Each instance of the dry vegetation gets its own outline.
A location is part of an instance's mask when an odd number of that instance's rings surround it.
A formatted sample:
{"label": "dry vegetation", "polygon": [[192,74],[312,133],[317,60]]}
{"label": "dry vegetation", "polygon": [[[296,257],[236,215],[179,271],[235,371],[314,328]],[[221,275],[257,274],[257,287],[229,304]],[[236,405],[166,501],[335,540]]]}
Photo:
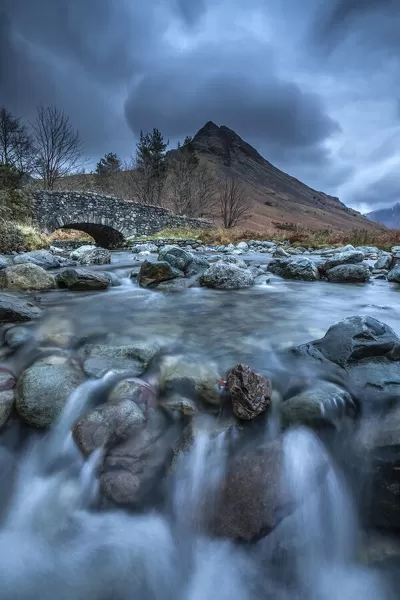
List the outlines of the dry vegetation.
{"label": "dry vegetation", "polygon": [[181,228],[177,229],[165,229],[150,237],[154,239],[164,238],[171,239],[175,238],[198,239],[207,244],[226,244],[252,240],[268,240],[281,242],[288,241],[294,245],[314,248],[318,248],[351,244],[355,246],[376,246],[387,251],[396,245],[400,245],[400,230],[388,230],[377,233],[369,230],[355,229],[346,231],[321,229],[310,229],[290,224],[285,228],[281,226],[277,228],[272,224],[261,231],[255,231],[237,228],[228,229],[218,228],[207,230]]}
{"label": "dry vegetation", "polygon": [[83,232],[71,229],[60,229],[53,232],[49,237],[50,242],[52,243],[58,240],[67,241],[75,241],[79,240],[85,243],[94,243],[94,239],[90,235]]}

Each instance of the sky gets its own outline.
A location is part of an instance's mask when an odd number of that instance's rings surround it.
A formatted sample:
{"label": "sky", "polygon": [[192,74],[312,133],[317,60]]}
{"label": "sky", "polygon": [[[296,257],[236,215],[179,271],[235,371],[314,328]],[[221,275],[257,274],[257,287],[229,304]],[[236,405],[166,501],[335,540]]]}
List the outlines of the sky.
{"label": "sky", "polygon": [[2,0],[0,8],[0,103],[25,121],[33,120],[37,106],[53,104],[63,109],[79,130],[92,164],[107,152],[115,152],[125,159],[133,154],[139,132],[159,128],[172,146],[210,121],[232,128],[272,163],[316,189],[338,196],[344,203],[363,212],[393,205],[400,197],[400,0],[34,0]]}

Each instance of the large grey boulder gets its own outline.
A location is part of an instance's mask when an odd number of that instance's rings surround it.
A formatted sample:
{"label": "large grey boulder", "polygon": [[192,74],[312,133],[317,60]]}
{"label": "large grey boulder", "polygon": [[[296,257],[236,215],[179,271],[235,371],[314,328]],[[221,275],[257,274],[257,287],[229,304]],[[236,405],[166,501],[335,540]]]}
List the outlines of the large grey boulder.
{"label": "large grey boulder", "polygon": [[336,283],[364,283],[370,280],[371,273],[367,264],[345,264],[343,265],[339,265],[328,270],[326,274],[328,281]]}
{"label": "large grey boulder", "polygon": [[137,278],[138,284],[142,287],[154,287],[159,283],[171,280],[179,277],[183,277],[183,272],[174,267],[168,261],[162,261],[152,262],[145,260],[142,264]]}
{"label": "large grey boulder", "polygon": [[15,291],[44,291],[56,288],[56,282],[54,276],[50,274],[41,267],[31,263],[27,263],[25,264],[13,265],[1,270],[0,271],[0,288]]}
{"label": "large grey boulder", "polygon": [[13,264],[28,264],[26,263],[34,264],[41,267],[46,270],[51,269],[59,268],[61,263],[65,260],[61,257],[59,257],[46,250],[39,250],[37,251],[26,252],[15,256],[13,260]]}
{"label": "large grey boulder", "polygon": [[349,250],[349,251],[337,253],[318,266],[319,270],[323,273],[337,266],[345,264],[355,264],[362,263],[364,259],[364,255],[363,252],[355,250]]}
{"label": "large grey boulder", "polygon": [[0,430],[4,427],[11,415],[14,407],[15,398],[14,395],[14,390],[11,389],[9,390],[0,391]]}
{"label": "large grey boulder", "polygon": [[11,263],[12,265],[12,259],[11,257],[7,257],[3,255],[0,255],[0,270],[3,269],[7,268]]}
{"label": "large grey boulder", "polygon": [[393,264],[393,259],[392,255],[387,254],[382,256],[376,261],[374,265],[374,269],[379,270],[390,270]]}
{"label": "large grey boulder", "polygon": [[307,281],[315,281],[320,278],[318,269],[315,263],[310,259],[303,257],[304,258],[274,259],[268,265],[268,270],[274,274],[286,279],[302,280]]}
{"label": "large grey boulder", "polygon": [[96,265],[111,264],[111,254],[109,250],[102,248],[95,248],[83,253],[78,260],[81,265],[84,266]]}
{"label": "large grey boulder", "polygon": [[79,261],[85,253],[97,249],[97,246],[92,244],[86,244],[88,245],[83,245],[78,248],[74,250],[70,253],[70,259],[75,260]]}
{"label": "large grey boulder", "polygon": [[368,391],[382,391],[397,394],[400,387],[400,339],[390,327],[371,317],[365,316],[354,316],[343,320],[330,327],[324,337],[292,349],[290,353],[296,356],[308,357],[320,363],[335,365],[344,371],[357,389],[364,389]]}
{"label": "large grey boulder", "polygon": [[242,268],[232,263],[228,263],[224,261],[219,261],[209,266],[210,267],[199,277],[199,282],[201,286],[223,290],[229,290],[245,288],[254,285],[254,277],[250,270]]}
{"label": "large grey boulder", "polygon": [[151,253],[155,253],[158,251],[158,247],[156,244],[152,243],[145,243],[141,244],[137,244],[132,247],[132,252],[134,253],[147,252]]}
{"label": "large grey boulder", "polygon": [[26,370],[19,379],[16,391],[16,408],[19,415],[26,423],[37,428],[46,428],[52,425],[59,417],[71,393],[84,379],[83,373],[66,363],[53,365],[35,365]]}
{"label": "large grey boulder", "polygon": [[80,420],[74,427],[73,434],[75,440],[82,453],[87,456],[91,454],[95,449],[104,447],[111,437],[117,434],[121,436],[127,437],[134,434],[136,429],[144,423],[145,419],[143,413],[133,401],[126,399],[118,402],[108,403],[101,406]]}
{"label": "large grey boulder", "polygon": [[86,271],[88,270],[73,268],[67,268],[56,275],[56,280],[58,287],[76,291],[105,290],[111,285],[111,281],[109,277],[101,273]]}
{"label": "large grey boulder", "polygon": [[399,265],[395,265],[389,272],[387,276],[388,281],[396,283],[400,283],[400,263]]}
{"label": "large grey boulder", "polygon": [[160,349],[157,344],[129,344],[117,346],[109,345],[99,345],[97,344],[84,346],[80,353],[84,361],[84,367],[85,371],[89,376],[100,377],[110,370],[130,373],[136,376],[142,374],[150,363],[158,353]]}
{"label": "large grey boulder", "polygon": [[165,261],[169,263],[172,267],[177,269],[186,273],[189,267],[193,261],[193,255],[189,252],[178,246],[167,245],[162,248],[159,252],[158,259],[160,261]]}
{"label": "large grey boulder", "polygon": [[23,322],[35,319],[41,316],[42,312],[40,308],[36,306],[31,302],[26,301],[13,295],[4,293],[0,293],[0,323],[17,322]]}

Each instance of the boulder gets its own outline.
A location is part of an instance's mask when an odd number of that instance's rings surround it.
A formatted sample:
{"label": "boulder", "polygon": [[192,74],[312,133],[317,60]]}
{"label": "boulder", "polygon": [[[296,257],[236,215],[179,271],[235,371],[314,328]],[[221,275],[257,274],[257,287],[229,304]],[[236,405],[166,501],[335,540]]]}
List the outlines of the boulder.
{"label": "boulder", "polygon": [[97,265],[110,264],[111,262],[111,254],[109,250],[102,248],[95,248],[83,253],[82,254],[79,259],[79,263],[83,266]]}
{"label": "boulder", "polygon": [[376,261],[374,265],[374,269],[381,270],[390,270],[392,266],[393,261],[393,257],[390,255],[383,255]]}
{"label": "boulder", "polygon": [[268,270],[274,274],[286,279],[302,280],[307,281],[314,281],[319,279],[319,272],[317,266],[311,259],[305,258],[291,258],[287,259],[273,259],[268,265]]}
{"label": "boulder", "polygon": [[240,242],[239,242],[236,247],[238,247],[236,248],[245,252],[248,251],[249,247],[249,245],[244,241]]}
{"label": "boulder", "polygon": [[371,273],[367,264],[346,264],[333,267],[326,272],[326,276],[329,282],[338,283],[364,283],[370,280]]}
{"label": "boulder", "polygon": [[174,396],[178,394],[188,399],[199,400],[208,405],[215,406],[219,406],[221,401],[221,395],[216,382],[220,379],[220,375],[216,367],[213,363],[208,363],[182,356],[171,356],[164,360],[161,366],[158,384],[161,396],[166,398]]}
{"label": "boulder", "polygon": [[138,427],[144,423],[145,419],[143,413],[133,401],[126,399],[118,402],[105,404],[87,415],[76,424],[73,430],[73,434],[75,441],[82,452],[86,456],[90,455],[94,450],[105,446],[112,436],[117,434],[124,437],[128,437],[133,434]]}
{"label": "boulder", "polygon": [[383,391],[388,394],[397,394],[400,387],[400,339],[390,327],[371,317],[365,316],[354,316],[343,320],[330,327],[323,338],[292,349],[290,353],[296,356],[308,357],[320,363],[333,364],[341,368],[348,377],[351,384],[357,389],[362,391],[362,400],[366,410],[370,391],[375,394]]}
{"label": "boulder", "polygon": [[3,255],[0,255],[0,270],[3,269],[7,268],[12,262],[11,258],[9,258]]}
{"label": "boulder", "polygon": [[233,411],[236,417],[243,420],[252,420],[266,410],[269,406],[271,402],[271,385],[269,380],[265,377],[257,373],[246,365],[240,364],[232,368],[227,375],[227,387],[232,401]]}
{"label": "boulder", "polygon": [[204,507],[206,527],[211,535],[244,542],[254,542],[264,537],[274,529],[284,517],[291,513],[292,509],[289,494],[282,484],[283,456],[280,442],[271,444],[259,451],[253,451],[238,455],[229,461],[227,471],[217,490],[213,504],[214,511],[208,506]]}
{"label": "boulder", "polygon": [[27,424],[37,428],[46,428],[52,425],[59,417],[67,401],[69,396],[78,385],[84,381],[83,373],[66,363],[53,365],[35,365],[26,370],[19,379],[16,390],[16,408],[19,415]]}
{"label": "boulder", "polygon": [[282,401],[278,404],[278,409],[282,425],[285,427],[302,425],[316,428],[329,424],[337,427],[346,416],[352,418],[356,416],[356,406],[350,394],[340,386],[327,381],[321,381],[315,380],[311,386],[297,394]]}
{"label": "boulder", "polygon": [[83,255],[87,252],[98,248],[97,247],[96,245],[84,245],[74,250],[70,253],[70,259],[75,260],[79,261]]}
{"label": "boulder", "polygon": [[34,264],[41,267],[46,270],[51,269],[59,268],[63,258],[56,256],[49,251],[45,250],[39,250],[24,253],[16,255],[13,260],[13,264]]}
{"label": "boulder", "polygon": [[44,291],[56,288],[56,282],[54,276],[50,274],[41,267],[31,263],[27,263],[25,264],[13,265],[1,270],[0,271],[0,288],[16,291]]}
{"label": "boulder", "polygon": [[225,263],[232,264],[233,264],[243,269],[247,269],[248,268],[246,262],[242,259],[238,258],[237,256],[228,255],[224,256],[223,256],[216,261],[216,262],[221,261]]}
{"label": "boulder", "polygon": [[290,256],[288,252],[286,252],[283,248],[277,247],[273,254],[273,258],[287,258]]}
{"label": "boulder", "polygon": [[142,263],[137,279],[140,287],[150,287],[155,286],[159,283],[171,280],[178,277],[183,277],[183,272],[171,266],[170,262],[164,261],[150,262],[146,260]]}
{"label": "boulder", "polygon": [[67,268],[56,275],[56,281],[59,288],[75,291],[106,290],[110,285],[110,278],[103,274],[95,272],[91,272],[83,269]]}
{"label": "boulder", "polygon": [[106,454],[101,471],[100,484],[103,506],[114,506],[138,510],[154,505],[160,497],[160,492],[164,479],[173,459],[173,449],[181,435],[181,427],[179,423],[167,418],[163,413],[150,409],[146,423],[138,428],[123,426],[121,430],[115,432],[108,441]]}
{"label": "boulder", "polygon": [[388,281],[396,283],[400,283],[400,263],[399,265],[395,265],[388,273],[387,277]]}
{"label": "boulder", "polygon": [[108,345],[87,345],[80,351],[80,355],[85,359],[84,366],[85,372],[91,376],[99,377],[105,374],[108,370],[123,371],[138,375],[142,374],[153,359],[159,353],[159,346],[155,344],[130,344],[118,346]]}
{"label": "boulder", "polygon": [[133,253],[147,252],[151,253],[155,253],[159,250],[158,249],[157,245],[153,243],[145,243],[141,244],[137,244],[131,248]]}
{"label": "boulder", "polygon": [[363,252],[355,250],[348,250],[348,251],[336,253],[332,257],[328,259],[318,266],[320,272],[324,273],[333,268],[340,265],[347,264],[355,264],[362,263],[364,259],[364,255]]}
{"label": "boulder", "polygon": [[189,252],[178,246],[167,245],[162,248],[159,252],[158,259],[160,261],[165,261],[169,263],[173,268],[177,269],[186,273],[190,266],[193,261],[193,255]]}
{"label": "boulder", "polygon": [[254,285],[254,277],[250,270],[242,268],[235,264],[223,261],[219,261],[209,266],[199,279],[200,286],[224,290],[229,290],[245,288]]}
{"label": "boulder", "polygon": [[13,322],[23,322],[38,318],[42,313],[41,309],[36,306],[32,303],[16,297],[13,295],[4,293],[0,293],[0,323]]}

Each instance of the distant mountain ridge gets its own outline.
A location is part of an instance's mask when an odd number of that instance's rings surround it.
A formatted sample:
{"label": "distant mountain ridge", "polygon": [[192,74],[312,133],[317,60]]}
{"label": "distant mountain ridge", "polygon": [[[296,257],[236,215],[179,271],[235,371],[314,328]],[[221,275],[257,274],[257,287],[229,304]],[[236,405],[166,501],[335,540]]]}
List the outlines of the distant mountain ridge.
{"label": "distant mountain ridge", "polygon": [[400,229],[400,201],[393,206],[389,208],[380,209],[366,213],[366,217],[370,220],[374,222],[382,224],[391,229]]}
{"label": "distant mountain ridge", "polygon": [[215,167],[222,170],[231,169],[246,187],[247,192],[254,202],[253,218],[245,225],[259,230],[266,222],[283,223],[291,223],[307,227],[349,229],[353,228],[366,229],[380,229],[373,222],[354,210],[345,206],[338,198],[313,189],[295,178],[285,173],[263,158],[257,150],[244,140],[234,131],[223,125],[219,126],[209,120],[193,137],[193,143],[196,153],[211,163]]}

